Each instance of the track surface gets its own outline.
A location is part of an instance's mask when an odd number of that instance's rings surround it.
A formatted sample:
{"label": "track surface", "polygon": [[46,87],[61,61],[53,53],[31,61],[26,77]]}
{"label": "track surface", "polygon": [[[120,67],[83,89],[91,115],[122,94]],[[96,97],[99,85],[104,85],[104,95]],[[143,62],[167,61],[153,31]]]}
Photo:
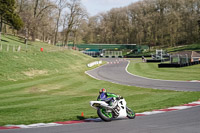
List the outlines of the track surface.
{"label": "track surface", "polygon": [[[112,62],[112,64],[108,64],[93,70],[87,71],[87,74],[97,79],[103,80],[115,83],[132,86],[142,87],[146,88],[161,89],[171,90],[182,91],[200,91],[200,82],[178,81],[169,81],[161,80],[149,79],[137,76],[135,76],[129,73],[127,73],[126,68],[129,63],[128,61],[120,61],[117,65],[116,59],[103,59],[109,62]],[[115,65],[114,63],[115,61]]]}
{"label": "track surface", "polygon": [[[48,127],[28,129],[3,130],[0,130],[0,133],[103,133],[145,133],[200,133],[200,106],[196,107],[177,111],[175,111],[164,113],[145,116],[137,117],[133,120],[126,119],[124,120],[118,120],[110,122],[89,122],[78,124],[66,125],[62,126]],[[200,91],[200,83],[180,82],[165,81],[153,80],[143,78],[131,75],[126,72],[125,69],[128,63],[127,61],[123,61],[118,64],[111,64],[105,65],[97,69],[89,71],[87,73],[99,79],[113,82],[126,85],[138,86],[143,87],[161,89],[166,89],[182,91]]]}
{"label": "track surface", "polygon": [[200,111],[200,106],[196,107],[179,111],[175,111],[164,113],[146,116],[136,117],[136,119],[132,120],[127,119],[125,120],[118,120],[110,122],[92,122],[77,124],[61,126],[52,127],[48,127],[29,129],[4,130],[0,131],[0,133],[199,133],[200,131],[200,116],[199,109]]}

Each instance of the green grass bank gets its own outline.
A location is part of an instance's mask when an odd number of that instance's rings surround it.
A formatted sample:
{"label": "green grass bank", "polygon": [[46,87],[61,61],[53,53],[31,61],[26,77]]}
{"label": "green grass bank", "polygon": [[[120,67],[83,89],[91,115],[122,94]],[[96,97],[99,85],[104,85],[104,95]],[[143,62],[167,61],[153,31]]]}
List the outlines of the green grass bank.
{"label": "green grass bank", "polygon": [[[200,98],[200,92],[181,92],[161,90],[156,90],[144,88],[133,87],[115,84],[103,81],[99,81],[92,78],[85,74],[85,71],[90,69],[85,65],[95,60],[94,59],[79,52],[71,50],[65,50],[61,51],[57,50],[52,52],[47,51],[41,52],[37,49],[33,49],[28,51],[15,52],[11,51],[0,51],[0,126],[11,124],[31,124],[36,123],[74,120],[78,120],[83,111],[86,118],[97,117],[96,111],[89,106],[89,101],[96,100],[99,89],[103,87],[108,88],[108,91],[124,96],[128,103],[128,106],[136,112],[141,112],[156,109],[164,108],[182,104],[197,100]],[[24,44],[16,37],[9,36],[9,37],[3,37],[4,42],[2,47],[6,47],[7,44],[14,46],[15,42],[24,47]],[[30,44],[31,48],[37,48],[44,47],[48,48],[47,44],[35,42]],[[57,47],[50,46],[54,49],[57,49]]]}

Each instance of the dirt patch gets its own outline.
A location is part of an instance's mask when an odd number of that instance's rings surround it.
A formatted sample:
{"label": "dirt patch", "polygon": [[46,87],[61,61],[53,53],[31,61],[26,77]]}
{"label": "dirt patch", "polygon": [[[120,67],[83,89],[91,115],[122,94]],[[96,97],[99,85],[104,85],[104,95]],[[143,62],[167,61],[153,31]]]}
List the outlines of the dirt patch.
{"label": "dirt patch", "polygon": [[33,77],[41,75],[45,75],[49,73],[48,72],[47,70],[39,70],[31,69],[28,71],[23,72],[23,74],[29,77]]}
{"label": "dirt patch", "polygon": [[62,86],[60,85],[51,84],[47,85],[44,85],[40,86],[40,88],[41,92],[45,92],[55,90],[61,89]]}
{"label": "dirt patch", "polygon": [[30,88],[27,88],[27,92],[30,93],[37,93],[48,92],[49,91],[61,89],[63,87],[61,85],[49,84],[45,84],[47,85],[43,84],[41,85],[34,86]]}
{"label": "dirt patch", "polygon": [[33,88],[29,88],[29,92],[32,93],[36,93],[40,91],[39,88],[35,87],[31,87]]}

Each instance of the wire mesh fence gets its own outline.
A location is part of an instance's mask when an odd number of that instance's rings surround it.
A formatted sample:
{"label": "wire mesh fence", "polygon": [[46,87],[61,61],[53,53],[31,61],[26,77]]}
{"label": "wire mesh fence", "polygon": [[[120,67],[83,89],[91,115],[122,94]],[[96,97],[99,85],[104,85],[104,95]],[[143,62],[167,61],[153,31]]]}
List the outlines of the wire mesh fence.
{"label": "wire mesh fence", "polygon": [[0,52],[54,52],[68,50],[77,50],[79,49],[74,49],[74,47],[63,46],[59,46],[47,45],[47,46],[45,45],[41,47],[42,46],[32,45],[23,45],[7,44],[0,44]]}
{"label": "wire mesh fence", "polygon": [[106,56],[111,57],[115,56],[113,57],[117,57],[121,56],[122,57],[123,56],[122,51],[104,51],[103,55]]}
{"label": "wire mesh fence", "polygon": [[170,63],[173,64],[187,64],[191,63],[191,57],[189,57],[186,53],[185,55],[181,55],[177,54],[178,55],[171,55],[170,58]]}

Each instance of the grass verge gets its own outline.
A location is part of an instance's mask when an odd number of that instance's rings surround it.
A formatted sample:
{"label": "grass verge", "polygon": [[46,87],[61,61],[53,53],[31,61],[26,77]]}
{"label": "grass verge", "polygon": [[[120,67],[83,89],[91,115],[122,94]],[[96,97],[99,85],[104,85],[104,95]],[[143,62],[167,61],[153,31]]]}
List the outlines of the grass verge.
{"label": "grass verge", "polygon": [[155,79],[172,80],[178,80],[182,81],[195,80],[200,80],[200,65],[195,65],[186,67],[176,68],[158,68],[158,64],[160,63],[149,63],[137,62],[131,61],[130,66],[129,64],[128,70],[129,72],[139,76],[141,76]]}

